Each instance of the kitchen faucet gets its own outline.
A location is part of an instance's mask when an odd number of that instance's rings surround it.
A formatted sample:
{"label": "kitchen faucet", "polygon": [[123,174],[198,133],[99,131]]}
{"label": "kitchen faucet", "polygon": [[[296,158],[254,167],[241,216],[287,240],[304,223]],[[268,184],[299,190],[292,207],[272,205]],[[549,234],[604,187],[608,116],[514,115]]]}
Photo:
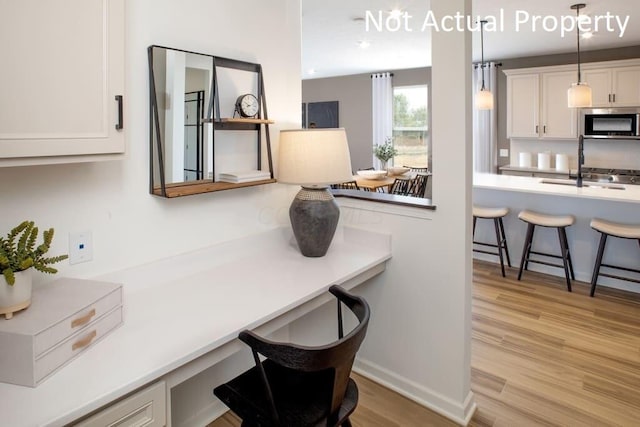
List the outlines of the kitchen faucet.
{"label": "kitchen faucet", "polygon": [[578,141],[578,166],[576,184],[577,187],[583,187],[582,171],[582,167],[584,163],[584,136],[581,134]]}

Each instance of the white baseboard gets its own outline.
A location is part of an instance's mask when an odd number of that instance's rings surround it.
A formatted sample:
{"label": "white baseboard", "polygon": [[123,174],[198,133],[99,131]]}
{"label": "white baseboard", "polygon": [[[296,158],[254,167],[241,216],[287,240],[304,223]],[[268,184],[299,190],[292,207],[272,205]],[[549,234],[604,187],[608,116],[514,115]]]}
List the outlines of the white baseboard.
{"label": "white baseboard", "polygon": [[468,425],[476,409],[475,397],[470,389],[464,402],[457,402],[430,389],[422,385],[401,376],[371,362],[357,358],[354,364],[353,370],[357,373],[372,380],[439,414],[461,425]]}

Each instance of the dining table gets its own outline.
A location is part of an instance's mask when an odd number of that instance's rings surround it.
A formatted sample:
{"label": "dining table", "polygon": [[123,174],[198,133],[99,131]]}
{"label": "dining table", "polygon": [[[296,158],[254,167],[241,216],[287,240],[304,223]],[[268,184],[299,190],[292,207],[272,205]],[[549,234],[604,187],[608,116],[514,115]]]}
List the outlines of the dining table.
{"label": "dining table", "polygon": [[356,182],[359,188],[368,191],[372,191],[374,192],[379,191],[388,192],[395,181],[395,179],[412,180],[416,175],[416,173],[406,173],[399,175],[387,175],[379,179],[368,179],[362,176],[356,174],[352,177]]}

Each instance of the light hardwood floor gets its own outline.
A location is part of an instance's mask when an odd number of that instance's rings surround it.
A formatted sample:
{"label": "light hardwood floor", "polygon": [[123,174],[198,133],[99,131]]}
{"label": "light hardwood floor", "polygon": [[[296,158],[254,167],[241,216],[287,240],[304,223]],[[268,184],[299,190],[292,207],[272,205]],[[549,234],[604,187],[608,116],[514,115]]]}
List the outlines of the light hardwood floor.
{"label": "light hardwood floor", "polygon": [[[632,294],[598,287],[595,298],[588,297],[588,286],[575,281],[573,294],[566,291],[564,279],[528,272],[518,282],[516,269],[508,270],[506,279],[502,279],[498,266],[476,261],[474,272],[472,352],[472,386],[478,407],[470,426],[604,426],[611,425],[640,426],[640,294]],[[355,427],[454,426],[452,422],[362,377],[356,376],[360,391],[360,401],[352,420]],[[208,427],[235,427],[241,425],[233,414],[228,413]]]}

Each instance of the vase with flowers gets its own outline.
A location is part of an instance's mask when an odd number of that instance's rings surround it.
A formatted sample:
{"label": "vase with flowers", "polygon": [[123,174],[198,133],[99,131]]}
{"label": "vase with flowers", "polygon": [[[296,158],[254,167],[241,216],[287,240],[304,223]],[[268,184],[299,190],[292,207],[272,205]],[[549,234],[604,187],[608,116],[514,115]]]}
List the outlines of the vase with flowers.
{"label": "vase with flowers", "polygon": [[376,144],[374,147],[374,153],[375,157],[379,160],[380,164],[380,170],[386,170],[389,162],[392,158],[398,154],[398,150],[393,146],[393,137],[386,137],[384,144]]}
{"label": "vase with flowers", "polygon": [[0,237],[0,271],[1,275],[0,282],[0,315],[4,314],[6,319],[10,319],[15,312],[27,308],[31,302],[31,291],[32,287],[31,268],[44,273],[53,274],[58,271],[50,265],[66,259],[68,255],[62,255],[50,257],[44,257],[50,248],[54,234],[54,228],[43,231],[43,243],[36,245],[39,231],[33,221],[24,221],[9,232],[6,237]]}

